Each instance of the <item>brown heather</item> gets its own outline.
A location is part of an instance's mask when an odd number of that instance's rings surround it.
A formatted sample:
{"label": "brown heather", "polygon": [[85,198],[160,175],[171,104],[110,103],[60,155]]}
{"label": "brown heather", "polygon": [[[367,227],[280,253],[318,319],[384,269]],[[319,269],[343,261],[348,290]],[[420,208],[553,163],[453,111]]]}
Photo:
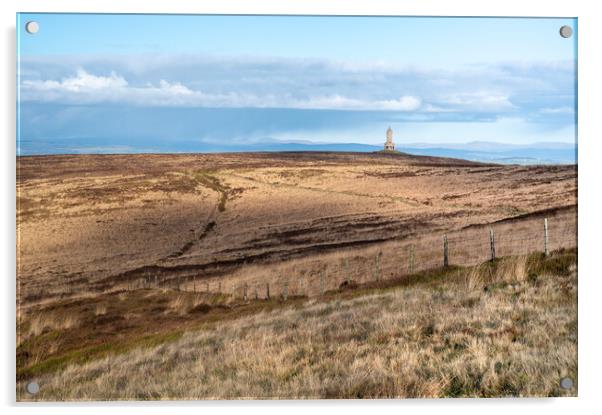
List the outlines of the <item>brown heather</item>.
{"label": "brown heather", "polygon": [[[526,396],[576,396],[577,389],[565,391],[559,388],[559,380],[566,375],[577,380],[577,297],[576,254],[575,249],[557,251],[547,258],[540,254],[503,258],[471,268],[456,267],[409,276],[379,286],[375,283],[330,293],[316,298],[293,301],[234,319],[216,320],[214,325],[189,331],[175,340],[149,347],[140,347],[81,364],[71,364],[64,369],[36,377],[42,389],[36,399],[51,400],[302,398],[473,397]],[[176,297],[167,306],[185,314],[196,300],[186,297]],[[19,400],[31,400],[24,392],[26,379],[17,384]]]}
{"label": "brown heather", "polygon": [[[17,400],[43,400],[414,397],[577,395],[577,389],[559,390],[560,377],[577,378],[577,313],[576,290],[577,166],[504,166],[441,158],[379,153],[244,153],[238,154],[124,155],[94,155],[17,157]],[[550,258],[536,253],[544,249],[544,218],[548,220]],[[41,391],[34,398],[24,392],[27,381],[38,380]],[[443,240],[448,240],[449,267],[443,269]],[[491,258],[490,237],[494,233],[496,261],[483,262]]]}

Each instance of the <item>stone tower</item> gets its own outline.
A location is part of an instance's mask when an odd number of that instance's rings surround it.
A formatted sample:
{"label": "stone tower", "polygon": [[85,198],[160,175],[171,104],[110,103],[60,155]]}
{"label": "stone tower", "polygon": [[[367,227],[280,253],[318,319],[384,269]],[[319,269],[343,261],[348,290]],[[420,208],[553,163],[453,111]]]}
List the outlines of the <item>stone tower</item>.
{"label": "stone tower", "polygon": [[393,142],[393,132],[390,126],[389,126],[386,132],[386,141],[384,145],[384,150],[387,151],[394,151],[395,149],[395,145]]}

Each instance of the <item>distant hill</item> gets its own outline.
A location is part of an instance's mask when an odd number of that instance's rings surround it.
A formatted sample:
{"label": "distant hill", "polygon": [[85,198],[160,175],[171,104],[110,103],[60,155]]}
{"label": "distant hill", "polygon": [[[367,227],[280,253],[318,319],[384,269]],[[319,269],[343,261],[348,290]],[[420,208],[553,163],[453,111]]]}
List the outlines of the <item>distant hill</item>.
{"label": "distant hill", "polygon": [[[96,138],[58,139],[50,139],[43,142],[31,142],[25,139],[19,141],[18,155],[60,154],[146,153],[188,153],[251,152],[316,151],[337,152],[373,152],[382,150],[382,146],[356,143],[337,143],[283,142],[271,139],[266,139],[251,143],[209,142],[200,140],[182,139],[159,140],[155,139],[138,139],[127,137]],[[537,143],[529,145],[517,145],[501,143],[475,141],[467,143],[455,143],[437,144],[415,143],[398,146],[396,150],[409,154],[463,159],[473,161],[509,164],[571,164],[576,163],[577,146],[570,143]],[[78,146],[69,145],[69,141],[78,142]]]}
{"label": "distant hill", "polygon": [[458,158],[474,161],[490,162],[508,164],[575,164],[577,161],[577,145],[559,143],[551,143],[551,145],[544,143],[527,146],[500,145],[498,148],[495,143],[490,143],[486,146],[480,143],[472,148],[469,142],[464,148],[451,148],[446,146],[415,148],[417,147],[400,147],[399,150],[412,154]]}
{"label": "distant hill", "polygon": [[[428,145],[412,144],[405,146],[397,146],[397,150],[408,154],[457,158],[474,161],[508,164],[576,164],[577,149],[575,145],[568,143],[538,143],[525,146],[487,142],[475,142],[463,144],[444,144]],[[342,151],[369,152],[382,150],[381,146],[351,143],[325,144],[297,143],[272,143],[266,146],[260,144],[261,151]],[[252,145],[242,151],[254,151]]]}

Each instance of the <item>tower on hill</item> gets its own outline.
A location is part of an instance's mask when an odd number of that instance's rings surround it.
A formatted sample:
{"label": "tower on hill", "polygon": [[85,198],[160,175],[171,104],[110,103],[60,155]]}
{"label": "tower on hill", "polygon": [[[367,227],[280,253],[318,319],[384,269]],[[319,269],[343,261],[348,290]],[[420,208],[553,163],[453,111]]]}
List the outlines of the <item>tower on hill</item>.
{"label": "tower on hill", "polygon": [[389,126],[386,132],[386,141],[384,145],[384,150],[387,151],[394,151],[395,149],[395,145],[393,141],[393,132],[390,126]]}

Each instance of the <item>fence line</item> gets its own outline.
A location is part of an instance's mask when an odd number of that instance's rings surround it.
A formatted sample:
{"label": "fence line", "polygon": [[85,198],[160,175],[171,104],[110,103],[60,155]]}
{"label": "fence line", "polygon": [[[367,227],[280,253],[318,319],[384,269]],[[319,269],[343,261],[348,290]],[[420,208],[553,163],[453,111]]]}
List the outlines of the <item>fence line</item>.
{"label": "fence line", "polygon": [[231,295],[245,301],[276,297],[286,301],[291,296],[310,296],[323,295],[328,291],[337,289],[342,286],[390,279],[430,269],[457,265],[470,266],[502,256],[519,255],[542,252],[547,256],[552,249],[576,247],[576,221],[553,221],[546,217],[542,219],[528,219],[524,222],[504,223],[445,233],[441,236],[430,235],[420,238],[389,243],[364,249],[363,255],[356,252],[330,253],[331,260],[308,259],[303,266],[276,267],[273,271],[254,272],[252,278],[247,275],[238,276],[239,282],[218,277],[207,278],[202,275],[192,275],[187,278],[175,278],[171,280],[157,281],[157,276],[148,275],[140,280],[127,282],[127,289],[146,288],[169,288],[177,290]]}

